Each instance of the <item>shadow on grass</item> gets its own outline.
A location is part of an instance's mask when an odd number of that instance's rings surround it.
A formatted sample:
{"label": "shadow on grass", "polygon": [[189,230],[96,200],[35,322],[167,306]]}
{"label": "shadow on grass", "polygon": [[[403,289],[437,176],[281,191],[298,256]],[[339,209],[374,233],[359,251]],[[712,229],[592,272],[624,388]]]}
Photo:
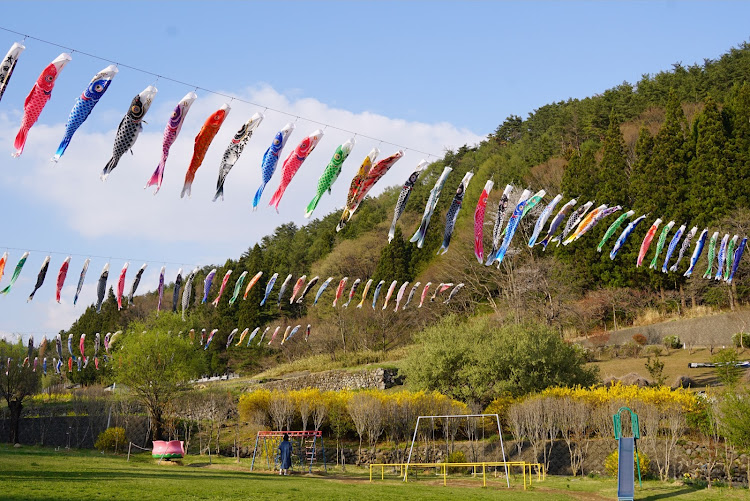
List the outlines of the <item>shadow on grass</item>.
{"label": "shadow on grass", "polygon": [[638,498],[645,501],[649,500],[649,501],[665,499],[685,495],[701,490],[702,489],[689,487],[685,487],[675,491],[665,493],[657,494],[653,494],[646,497]]}
{"label": "shadow on grass", "polygon": [[[101,471],[87,472],[55,471],[31,471],[3,470],[3,477],[7,480],[19,480],[27,479],[33,481],[54,481],[77,482],[93,480],[97,481],[130,480],[138,481],[159,479],[164,480],[183,480],[187,477],[194,478],[195,471],[176,472],[172,471],[168,472],[138,471],[131,472],[117,471],[109,471],[103,479]],[[255,479],[259,476],[248,473],[232,471],[220,471],[212,470],[211,472],[199,473],[199,479],[204,480],[236,480],[240,478]]]}

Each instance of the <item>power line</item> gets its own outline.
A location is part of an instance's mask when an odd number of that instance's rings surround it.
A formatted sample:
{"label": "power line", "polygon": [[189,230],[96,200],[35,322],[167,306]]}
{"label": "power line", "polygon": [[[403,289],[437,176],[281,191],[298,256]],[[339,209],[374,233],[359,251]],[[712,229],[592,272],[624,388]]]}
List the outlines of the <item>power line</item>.
{"label": "power line", "polygon": [[152,76],[156,77],[157,80],[161,79],[211,94],[238,101],[243,103],[298,119],[302,119],[311,123],[336,130],[382,143],[389,144],[405,151],[407,150],[422,154],[431,157],[440,158],[442,156],[401,145],[389,141],[327,123],[301,116],[297,114],[257,103],[170,77],[166,76],[131,65],[121,63],[113,59],[103,57],[84,51],[7,28],[0,25],[0,30],[15,34],[24,37],[24,40],[29,39],[43,43],[63,49],[71,53],[77,53],[105,62],[121,67]]}

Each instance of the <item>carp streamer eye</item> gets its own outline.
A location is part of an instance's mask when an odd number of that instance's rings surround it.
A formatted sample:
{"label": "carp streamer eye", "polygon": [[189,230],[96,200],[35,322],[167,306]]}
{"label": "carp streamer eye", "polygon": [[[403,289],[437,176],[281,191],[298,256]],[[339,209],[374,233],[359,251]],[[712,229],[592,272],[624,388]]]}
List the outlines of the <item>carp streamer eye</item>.
{"label": "carp streamer eye", "polygon": [[132,113],[136,115],[140,113],[141,111],[141,107],[137,105],[135,105],[131,107],[131,109]]}
{"label": "carp streamer eye", "polygon": [[101,84],[97,84],[94,88],[95,91],[98,92],[102,92],[103,90],[103,86]]}
{"label": "carp streamer eye", "polygon": [[55,78],[51,75],[49,75],[45,77],[45,80],[48,82],[52,82],[54,79]]}

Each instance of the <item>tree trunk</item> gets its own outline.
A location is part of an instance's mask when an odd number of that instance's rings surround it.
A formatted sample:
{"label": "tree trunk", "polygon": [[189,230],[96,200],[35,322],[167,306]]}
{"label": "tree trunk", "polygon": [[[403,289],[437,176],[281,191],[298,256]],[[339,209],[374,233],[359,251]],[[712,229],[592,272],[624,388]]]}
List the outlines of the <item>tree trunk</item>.
{"label": "tree trunk", "polygon": [[151,409],[151,424],[152,440],[162,440],[163,430],[162,415],[161,410]]}
{"label": "tree trunk", "polygon": [[10,440],[12,444],[18,443],[19,439],[19,432],[21,416],[21,412],[23,407],[22,401],[15,400],[11,400],[8,404],[9,409],[10,413]]}
{"label": "tree trunk", "polygon": [[684,285],[680,284],[679,290],[681,306],[683,313],[686,309],[686,300],[683,286]]}

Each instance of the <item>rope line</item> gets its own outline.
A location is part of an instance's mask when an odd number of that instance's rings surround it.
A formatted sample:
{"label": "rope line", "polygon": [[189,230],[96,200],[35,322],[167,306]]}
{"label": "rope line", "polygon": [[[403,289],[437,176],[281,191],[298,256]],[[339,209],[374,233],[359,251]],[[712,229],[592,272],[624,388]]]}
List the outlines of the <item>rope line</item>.
{"label": "rope line", "polygon": [[260,104],[241,98],[190,83],[131,65],[122,63],[84,51],[76,49],[54,42],[0,26],[0,30],[24,37],[24,40],[29,39],[60,48],[72,53],[74,52],[85,56],[148,75],[171,82],[193,89],[197,92],[198,90],[240,102],[287,116],[291,118],[302,119],[311,123],[331,128],[349,134],[391,145],[403,150],[408,150],[432,157],[438,158],[442,156],[402,145],[323,122],[298,115],[298,114]]}

